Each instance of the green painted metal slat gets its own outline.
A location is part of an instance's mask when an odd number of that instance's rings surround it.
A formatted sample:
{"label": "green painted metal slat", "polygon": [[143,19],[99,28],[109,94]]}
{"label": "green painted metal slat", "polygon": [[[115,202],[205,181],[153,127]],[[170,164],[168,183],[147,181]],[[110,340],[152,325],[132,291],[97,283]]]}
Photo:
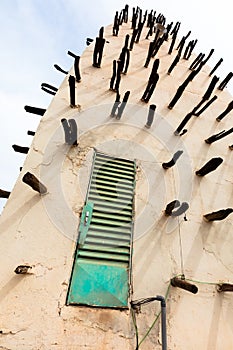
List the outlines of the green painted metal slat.
{"label": "green painted metal slat", "polygon": [[[107,260],[102,259],[100,260],[99,260],[98,264],[101,265],[114,266],[112,267],[117,266],[126,269],[128,266],[128,262],[120,261],[111,260],[107,259]],[[79,263],[80,261],[83,265],[86,264],[95,266],[96,264],[96,260],[91,258],[85,257],[84,258],[80,257],[79,258]]]}
{"label": "green painted metal slat", "polygon": [[99,174],[93,173],[92,180],[95,181],[103,181],[107,180],[107,181],[111,182],[116,185],[116,184],[120,186],[123,185],[127,185],[131,187],[134,187],[134,185],[131,178],[130,180],[122,178],[117,178],[117,179],[112,177],[111,175],[109,176],[105,174]]}
{"label": "green painted metal slat", "polygon": [[130,225],[127,226],[127,225],[128,224],[117,221],[115,221],[111,219],[108,220],[106,217],[105,219],[99,218],[95,218],[93,215],[91,223],[97,224],[96,223],[104,225],[111,226],[111,225],[117,227],[130,228]]}
{"label": "green painted metal slat", "polygon": [[129,240],[125,241],[118,239],[114,239],[116,240],[109,238],[111,237],[99,237],[95,235],[93,236],[88,235],[86,239],[86,244],[93,244],[111,246],[116,246],[116,245],[120,247],[130,248],[130,243],[129,245],[128,241]]}
{"label": "green painted metal slat", "polygon": [[132,218],[132,214],[131,216],[129,215],[119,214],[121,213],[117,214],[117,213],[113,215],[107,213],[99,212],[95,210],[93,213],[92,218],[93,216],[96,217],[103,217],[104,214],[104,217],[109,219],[120,220],[129,222],[130,221],[131,223]]}
{"label": "green painted metal slat", "polygon": [[108,163],[103,163],[98,166],[95,166],[94,169],[98,171],[107,170],[107,171],[111,171],[113,175],[120,173],[123,174],[131,175],[132,173],[132,171],[122,167],[117,167],[117,165],[112,165]]}
{"label": "green painted metal slat", "polygon": [[93,237],[105,239],[107,238],[121,242],[122,241],[129,242],[130,238],[130,233],[126,234],[122,234],[117,232],[113,233],[113,231],[109,232],[97,231],[98,230],[92,231],[94,230],[89,230],[88,237]]}
{"label": "green painted metal slat", "polygon": [[[113,176],[113,173],[110,171],[98,169],[99,170],[94,169],[93,174],[98,176],[105,175],[109,175]],[[125,175],[122,173],[116,173],[118,174],[114,174],[114,178],[117,179],[117,178],[121,178],[125,180],[132,181],[134,177],[129,175]]]}
{"label": "green painted metal slat", "polygon": [[114,198],[123,198],[131,200],[132,198],[132,194],[126,194],[128,193],[124,194],[111,192],[110,191],[98,190],[91,188],[90,189],[90,195],[92,195],[92,194],[101,196],[104,195],[108,197],[109,195],[110,199],[112,198],[116,199]]}
{"label": "green painted metal slat", "polygon": [[112,227],[95,224],[92,224],[90,228],[89,229],[88,233],[93,232],[91,231],[96,231],[105,232],[106,234],[111,233],[124,235],[128,235],[127,236],[131,234],[131,228],[129,227],[122,227],[116,226],[118,227]]}
{"label": "green painted metal slat", "polygon": [[[83,212],[80,226],[81,230],[79,236],[82,237],[82,245],[78,241],[77,249],[68,296],[68,302],[71,304],[82,304],[109,307],[127,307],[128,301],[129,268],[131,263],[131,246],[133,218],[133,200],[135,181],[135,163],[124,159],[116,158],[95,152],[92,171],[86,202],[92,205],[85,205],[85,212]],[[84,220],[88,221],[88,227],[86,227]],[[89,217],[90,207],[91,209],[91,220]],[[85,234],[81,233],[85,229]]]}
{"label": "green painted metal slat", "polygon": [[112,260],[121,261],[127,262],[129,259],[129,254],[112,254],[112,252],[109,253],[105,252],[104,253],[100,251],[101,252],[97,252],[92,250],[90,251],[80,250],[78,254],[78,258],[79,256],[83,258],[85,257],[93,259],[101,259],[114,261]]}
{"label": "green painted metal slat", "polygon": [[100,160],[104,161],[108,161],[114,163],[124,164],[131,165],[133,169],[134,167],[134,161],[126,160],[120,158],[116,158],[102,155],[98,155],[98,153],[95,158],[96,161],[100,161]]}
{"label": "green painted metal slat", "polygon": [[120,169],[128,171],[132,171],[133,167],[131,164],[125,163],[124,164],[122,163],[106,160],[102,160],[96,159],[95,162],[95,167],[99,167],[103,165],[105,165]]}
{"label": "green painted metal slat", "polygon": [[90,186],[90,189],[98,191],[101,190],[109,192],[113,192],[122,193],[128,194],[132,196],[132,187],[130,188],[123,188],[119,186],[117,185],[119,184],[113,184],[112,186],[108,185],[100,185],[100,184],[96,182],[96,183]]}
{"label": "green painted metal slat", "polygon": [[125,204],[119,203],[119,204],[108,201],[109,202],[105,201],[95,199],[95,207],[97,211],[99,207],[100,208],[103,210],[106,210],[104,209],[108,208],[113,211],[120,212],[122,210],[128,211],[132,213],[132,207],[131,203]]}
{"label": "green painted metal slat", "polygon": [[111,246],[105,245],[107,246],[97,244],[97,246],[94,241],[91,245],[91,243],[85,243],[85,244],[82,248],[82,252],[86,251],[99,252],[103,253],[104,254],[114,254],[114,256],[118,254],[129,255],[129,248],[125,248],[117,246],[119,245]]}
{"label": "green painted metal slat", "polygon": [[[118,197],[116,200],[116,198],[112,198],[105,196],[101,195],[103,196],[96,195],[98,194],[91,193],[89,197],[90,200],[93,201],[102,199],[104,201],[116,204],[122,204],[126,205],[130,204],[131,200],[130,202],[129,199],[121,198]],[[131,204],[132,206],[132,203]]]}
{"label": "green painted metal slat", "polygon": [[119,208],[108,205],[110,206],[107,206],[95,205],[95,212],[99,212],[112,214],[117,215],[124,215],[132,217],[132,209],[125,207],[124,206]]}
{"label": "green painted metal slat", "polygon": [[134,187],[132,183],[133,182],[129,182],[126,184],[121,183],[123,184],[121,184],[118,180],[117,184],[115,181],[108,181],[101,179],[95,179],[95,182],[97,185],[101,184],[108,187],[109,185],[109,187],[113,187],[117,186],[117,190],[118,188],[121,189],[127,189],[132,191]]}

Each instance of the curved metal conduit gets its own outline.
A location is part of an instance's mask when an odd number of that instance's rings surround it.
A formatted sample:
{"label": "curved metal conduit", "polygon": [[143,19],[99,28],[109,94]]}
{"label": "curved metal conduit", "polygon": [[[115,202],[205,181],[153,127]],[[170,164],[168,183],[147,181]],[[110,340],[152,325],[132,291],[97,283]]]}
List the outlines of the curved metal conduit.
{"label": "curved metal conduit", "polygon": [[154,301],[160,301],[161,305],[161,323],[162,341],[162,350],[167,350],[167,340],[166,321],[166,301],[164,297],[159,295],[156,296],[138,300],[134,301],[131,301],[131,305],[133,308],[137,308],[144,304],[147,304]]}

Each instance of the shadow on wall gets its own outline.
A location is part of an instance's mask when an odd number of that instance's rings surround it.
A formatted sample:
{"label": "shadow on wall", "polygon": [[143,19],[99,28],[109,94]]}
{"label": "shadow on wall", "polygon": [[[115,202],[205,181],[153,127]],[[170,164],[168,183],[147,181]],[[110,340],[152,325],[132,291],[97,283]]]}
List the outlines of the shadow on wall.
{"label": "shadow on wall", "polygon": [[10,292],[11,293],[14,288],[24,279],[26,275],[25,274],[23,279],[22,276],[18,276],[14,275],[5,285],[5,286],[2,287],[0,291],[0,303],[7,295],[8,297]]}
{"label": "shadow on wall", "polygon": [[209,349],[213,350],[218,349],[218,344],[217,342],[219,334],[220,316],[221,318],[222,310],[223,296],[217,293],[213,307],[212,318],[209,330],[208,344],[207,349]]}
{"label": "shadow on wall", "polygon": [[[16,220],[20,218],[21,222],[22,220],[22,219],[30,210],[33,206],[37,204],[41,199],[40,195],[33,195],[33,197],[25,203],[24,204],[24,205],[16,209],[16,211],[4,221],[2,221],[1,226],[1,232],[3,233],[5,229],[8,230],[13,225],[15,225]],[[15,202],[13,201],[11,201],[11,204]]]}

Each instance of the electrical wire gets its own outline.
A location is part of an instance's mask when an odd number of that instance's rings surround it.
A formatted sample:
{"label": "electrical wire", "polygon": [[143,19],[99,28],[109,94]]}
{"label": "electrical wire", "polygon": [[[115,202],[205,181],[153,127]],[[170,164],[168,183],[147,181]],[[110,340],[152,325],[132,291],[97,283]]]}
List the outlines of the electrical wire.
{"label": "electrical wire", "polygon": [[132,307],[131,310],[131,312],[133,323],[135,329],[136,341],[136,346],[135,350],[138,350],[139,348],[139,338],[137,325],[135,311]]}
{"label": "electrical wire", "polygon": [[[134,326],[135,330],[136,340],[136,346],[135,350],[139,350],[139,348],[148,336],[155,325],[159,319],[159,318],[161,314],[161,309],[160,311],[156,316],[154,320],[149,328],[139,343],[139,334],[138,330],[136,316],[135,311],[132,307],[131,309],[131,313]],[[189,279],[185,278],[186,281],[188,281],[200,284],[213,285],[217,285],[220,283],[218,282],[212,282],[202,281],[191,279]],[[171,282],[170,282],[167,289],[165,296],[165,299],[166,301],[169,295],[171,284]],[[145,301],[146,304],[151,298],[144,298],[146,299],[141,299],[141,301]],[[173,277],[180,277],[184,276],[183,272],[182,274],[181,273]]]}
{"label": "electrical wire", "polygon": [[[188,281],[200,284],[213,285],[217,285],[221,282],[209,282],[201,281],[190,279],[185,278],[186,281]],[[223,283],[222,281],[221,283]]]}
{"label": "electrical wire", "polygon": [[[161,314],[161,309],[160,311],[156,316],[154,320],[149,328],[146,333],[140,341],[139,343],[139,337],[137,324],[136,319],[135,311],[133,309],[133,312],[131,312],[134,326],[135,327],[136,341],[136,349],[134,350],[138,350],[140,346],[145,340],[157,322]],[[165,300],[167,300],[169,293],[171,285],[170,281],[165,295]],[[151,298],[145,298],[144,300],[146,301],[150,299]]]}

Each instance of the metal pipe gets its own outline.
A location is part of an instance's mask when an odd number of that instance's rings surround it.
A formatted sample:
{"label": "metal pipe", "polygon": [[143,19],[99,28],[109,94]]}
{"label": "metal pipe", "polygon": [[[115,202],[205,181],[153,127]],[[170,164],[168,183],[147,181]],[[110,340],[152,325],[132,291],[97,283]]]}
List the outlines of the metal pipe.
{"label": "metal pipe", "polygon": [[166,320],[166,301],[164,297],[160,295],[156,295],[158,296],[143,299],[134,301],[131,302],[131,306],[136,309],[139,307],[141,306],[139,305],[147,304],[154,301],[160,301],[161,307],[161,324],[162,342],[162,350],[167,350],[167,339]]}
{"label": "metal pipe", "polygon": [[162,341],[162,350],[166,350],[167,348],[167,339],[166,322],[166,302],[164,297],[159,295],[157,295],[154,299],[160,301],[161,305],[161,323]]}

